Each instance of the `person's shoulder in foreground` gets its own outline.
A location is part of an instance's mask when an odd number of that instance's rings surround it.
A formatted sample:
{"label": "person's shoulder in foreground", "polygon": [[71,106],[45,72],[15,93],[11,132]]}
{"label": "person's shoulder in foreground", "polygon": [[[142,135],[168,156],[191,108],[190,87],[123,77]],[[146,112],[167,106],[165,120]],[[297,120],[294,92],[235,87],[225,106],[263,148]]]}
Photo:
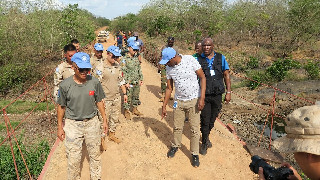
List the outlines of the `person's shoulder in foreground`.
{"label": "person's shoulder in foreground", "polygon": [[[295,159],[305,175],[312,180],[320,180],[320,104],[318,101],[315,105],[309,106],[305,106],[297,109],[287,116],[285,130],[287,135],[281,138],[275,140],[272,145],[281,152],[294,153]],[[294,177],[290,177],[290,179],[301,179],[300,175],[290,165],[286,164],[287,167],[291,168],[294,172]]]}

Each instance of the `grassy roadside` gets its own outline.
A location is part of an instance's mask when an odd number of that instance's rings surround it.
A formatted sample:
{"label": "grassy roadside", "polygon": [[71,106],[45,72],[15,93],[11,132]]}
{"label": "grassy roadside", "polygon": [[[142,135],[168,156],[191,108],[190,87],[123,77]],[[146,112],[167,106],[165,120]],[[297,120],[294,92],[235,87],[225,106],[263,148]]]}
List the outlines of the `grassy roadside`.
{"label": "grassy roadside", "polygon": [[[49,141],[45,138],[41,137],[31,144],[27,143],[23,143],[25,138],[30,134],[23,129],[22,131],[18,131],[16,136],[18,140],[18,144],[25,159],[30,172],[32,178],[36,179],[40,173],[42,169],[48,155],[50,151],[50,146]],[[0,179],[17,179],[15,170],[12,158],[12,151],[7,141],[4,144],[0,146]],[[47,111],[47,102],[34,102],[29,100],[23,101],[24,100],[19,100],[8,106],[7,111],[8,114],[18,114],[29,113],[33,108],[35,112],[43,112]],[[29,177],[18,147],[14,142],[13,145],[13,151],[15,155],[16,161],[18,168],[20,178],[25,179],[29,179]],[[2,117],[0,120],[0,143],[4,140],[6,132],[6,125]],[[0,107],[1,109],[8,105],[12,100],[0,100]],[[18,127],[20,120],[15,119],[10,121],[12,128]],[[49,110],[52,110],[56,107],[50,101],[48,104]],[[2,110],[0,113],[3,114]]]}
{"label": "grassy roadside", "polygon": [[[42,111],[46,111],[47,109],[47,102],[40,102],[26,101],[18,100],[6,108],[8,114],[22,114],[28,112],[29,112],[34,108],[35,108],[34,112]],[[0,100],[0,109],[4,108],[7,105],[12,101],[10,100]],[[54,104],[51,103],[53,102],[48,102],[49,110],[53,110],[54,108]],[[2,110],[0,113],[1,114],[3,114]]]}

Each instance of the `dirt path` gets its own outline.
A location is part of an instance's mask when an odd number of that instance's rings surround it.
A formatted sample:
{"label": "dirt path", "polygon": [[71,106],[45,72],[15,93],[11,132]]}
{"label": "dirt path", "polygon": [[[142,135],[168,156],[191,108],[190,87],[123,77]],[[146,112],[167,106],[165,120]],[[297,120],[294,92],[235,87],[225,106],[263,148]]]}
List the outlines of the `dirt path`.
{"label": "dirt path", "polygon": [[[224,128],[220,123],[216,122],[215,127],[210,136],[213,144],[213,148],[209,149],[206,156],[200,156],[200,167],[196,168],[192,167],[190,163],[190,141],[189,124],[185,124],[185,128],[182,141],[182,146],[173,159],[167,159],[166,154],[171,144],[173,123],[172,114],[172,108],[167,108],[168,112],[168,117],[162,120],[159,114],[162,103],[158,102],[160,87],[160,76],[157,72],[157,69],[146,61],[143,61],[142,67],[144,78],[144,84],[141,89],[140,98],[143,103],[139,106],[139,110],[144,113],[144,117],[135,117],[130,121],[125,120],[123,114],[120,117],[121,124],[117,127],[117,135],[124,141],[118,145],[112,142],[107,142],[108,149],[102,155],[102,179],[203,179],[253,179],[256,177],[250,170],[248,166],[251,161],[249,155],[238,141],[234,139],[233,135]],[[60,143],[54,153],[44,179],[48,180],[67,179],[67,164],[64,143]],[[88,160],[85,156],[83,163],[81,174],[83,180],[89,179],[89,169]],[[104,45],[105,49],[110,45],[115,44],[112,36]]]}

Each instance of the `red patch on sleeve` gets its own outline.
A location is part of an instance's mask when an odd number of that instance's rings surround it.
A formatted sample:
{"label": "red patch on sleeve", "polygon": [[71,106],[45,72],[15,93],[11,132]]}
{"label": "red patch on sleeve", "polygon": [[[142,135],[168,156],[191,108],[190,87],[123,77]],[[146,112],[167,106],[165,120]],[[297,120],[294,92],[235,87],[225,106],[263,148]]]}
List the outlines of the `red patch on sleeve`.
{"label": "red patch on sleeve", "polygon": [[94,95],[95,91],[89,91],[89,95],[92,96]]}

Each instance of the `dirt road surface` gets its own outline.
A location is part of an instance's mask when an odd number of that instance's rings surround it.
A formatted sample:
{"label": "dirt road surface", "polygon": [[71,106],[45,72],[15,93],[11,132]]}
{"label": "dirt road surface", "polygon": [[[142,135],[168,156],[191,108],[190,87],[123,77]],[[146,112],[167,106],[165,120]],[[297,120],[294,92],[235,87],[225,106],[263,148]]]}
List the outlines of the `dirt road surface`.
{"label": "dirt road surface", "polygon": [[[145,115],[142,117],[135,117],[130,121],[125,120],[123,115],[119,116],[121,122],[117,129],[116,135],[123,141],[119,144],[109,141],[107,143],[107,151],[102,153],[102,179],[110,180],[117,179],[199,179],[203,180],[208,179],[241,179],[245,180],[250,179],[254,179],[257,177],[249,170],[250,156],[244,149],[237,139],[218,122],[215,123],[215,127],[212,131],[210,138],[214,146],[209,149],[206,156],[200,155],[200,167],[196,168],[192,167],[190,160],[191,156],[190,151],[190,125],[186,123],[183,131],[182,146],[173,159],[167,159],[166,154],[171,144],[173,137],[172,132],[173,124],[172,107],[167,107],[168,113],[167,118],[161,120],[160,113],[162,103],[158,102],[160,89],[160,74],[158,74],[156,68],[144,60],[142,63],[142,69],[144,77],[144,83],[141,89],[140,97],[142,104],[137,108]],[[43,179],[50,180],[67,179],[67,163],[64,143],[60,142],[53,155]],[[82,159],[81,172],[81,179],[85,180],[90,179],[89,171],[88,158],[86,154]],[[105,49],[109,46],[115,43],[112,36],[109,41],[103,44]],[[171,101],[168,106],[173,106]]]}

